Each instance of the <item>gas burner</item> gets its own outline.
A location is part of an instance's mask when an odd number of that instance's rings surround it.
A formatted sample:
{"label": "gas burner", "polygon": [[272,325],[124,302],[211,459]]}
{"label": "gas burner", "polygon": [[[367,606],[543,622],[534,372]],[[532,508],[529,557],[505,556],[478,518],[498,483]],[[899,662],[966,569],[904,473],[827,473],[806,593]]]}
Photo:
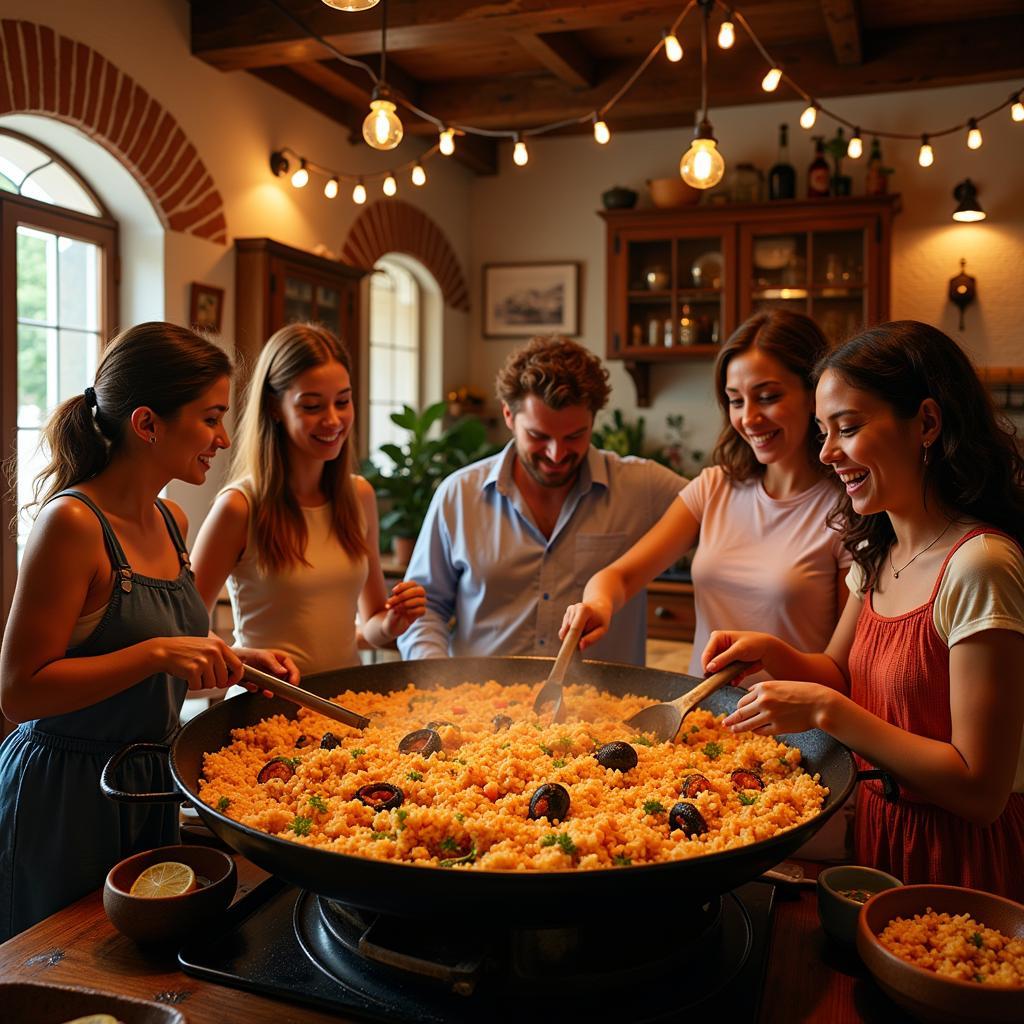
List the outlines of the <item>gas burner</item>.
{"label": "gas burner", "polygon": [[580,927],[529,929],[495,927],[500,907],[485,907],[476,921],[454,923],[440,911],[429,920],[403,919],[361,911],[293,888],[272,877],[230,908],[224,930],[183,949],[178,960],[186,971],[212,981],[371,1020],[415,1021],[419,1024],[467,1024],[483,1020],[563,1021],[588,1015],[619,1021],[648,1022],[676,1020],[713,1007],[716,1016],[745,1021],[755,1021],[766,961],[774,887],[754,882],[700,907],[663,905],[656,916],[640,910],[628,919]]}

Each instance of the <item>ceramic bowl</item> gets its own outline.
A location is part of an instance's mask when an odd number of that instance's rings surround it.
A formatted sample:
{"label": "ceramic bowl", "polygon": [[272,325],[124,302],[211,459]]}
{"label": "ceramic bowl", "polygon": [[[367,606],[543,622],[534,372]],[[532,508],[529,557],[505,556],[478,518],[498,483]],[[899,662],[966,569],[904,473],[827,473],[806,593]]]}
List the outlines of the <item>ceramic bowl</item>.
{"label": "ceramic bowl", "polygon": [[905,886],[876,894],[864,907],[858,923],[857,948],[862,960],[880,987],[889,997],[919,1020],[939,1024],[1013,1024],[1024,1021],[1024,987],[1009,988],[952,979],[905,961],[882,946],[877,936],[893,918],[925,913],[930,906],[934,911],[955,914],[968,913],[975,920],[1008,936],[1024,939],[1024,905],[975,889],[930,884]]}
{"label": "ceramic bowl", "polygon": [[638,196],[634,190],[621,186],[615,186],[601,194],[602,202],[605,208],[610,210],[617,209],[630,209],[636,204]]}
{"label": "ceramic bowl", "polygon": [[646,181],[653,205],[660,208],[673,208],[696,204],[700,198],[701,190],[694,188],[685,182],[678,176],[668,178],[652,179]]}
{"label": "ceramic bowl", "polygon": [[[226,910],[236,892],[237,872],[233,857],[219,850],[203,846],[173,845],[142,852],[119,862],[109,872],[104,885],[103,902],[106,915],[119,931],[140,943],[154,943],[179,941],[201,930]],[[165,861],[176,861],[190,865],[201,886],[192,892],[165,898],[147,898],[130,895],[131,886],[146,867]]]}
{"label": "ceramic bowl", "polygon": [[824,929],[831,938],[852,949],[856,944],[857,922],[864,903],[842,894],[847,891],[858,889],[872,894],[902,886],[901,881],[893,876],[873,868],[855,865],[839,865],[823,869],[817,877],[817,897],[819,918]]}

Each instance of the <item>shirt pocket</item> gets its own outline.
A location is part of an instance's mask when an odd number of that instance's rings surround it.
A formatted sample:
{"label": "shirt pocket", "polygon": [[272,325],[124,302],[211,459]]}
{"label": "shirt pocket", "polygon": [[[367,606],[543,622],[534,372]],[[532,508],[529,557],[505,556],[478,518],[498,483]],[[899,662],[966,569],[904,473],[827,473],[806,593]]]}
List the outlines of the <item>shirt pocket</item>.
{"label": "shirt pocket", "polygon": [[618,558],[627,549],[629,540],[626,531],[600,534],[578,534],[575,541],[573,580],[576,585],[583,586],[597,572],[605,568]]}

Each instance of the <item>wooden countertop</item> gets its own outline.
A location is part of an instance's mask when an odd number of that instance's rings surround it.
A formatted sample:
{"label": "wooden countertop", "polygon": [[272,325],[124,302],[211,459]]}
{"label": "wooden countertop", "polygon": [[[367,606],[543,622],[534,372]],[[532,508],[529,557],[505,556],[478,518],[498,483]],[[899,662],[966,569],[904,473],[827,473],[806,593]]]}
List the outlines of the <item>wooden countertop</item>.
{"label": "wooden countertop", "polygon": [[[191,1024],[222,1024],[226,1021],[244,1021],[248,1024],[328,1024],[349,1019],[199,980],[180,971],[173,953],[144,951],[114,929],[103,912],[101,892],[97,891],[0,946],[0,977],[7,980],[87,987],[176,1005]],[[897,1024],[908,1019],[879,990],[854,955],[836,947],[822,933],[817,916],[814,888],[778,887],[773,932],[759,1024]],[[239,896],[267,877],[263,871],[238,856]],[[814,865],[803,865],[808,874],[816,874]]]}

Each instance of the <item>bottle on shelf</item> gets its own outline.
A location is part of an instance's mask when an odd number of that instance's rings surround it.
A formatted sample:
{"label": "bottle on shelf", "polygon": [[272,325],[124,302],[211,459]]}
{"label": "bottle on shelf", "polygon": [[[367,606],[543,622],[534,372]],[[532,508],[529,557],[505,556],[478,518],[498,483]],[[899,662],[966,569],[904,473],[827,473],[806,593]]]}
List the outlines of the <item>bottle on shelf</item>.
{"label": "bottle on shelf", "polygon": [[785,123],[779,126],[779,152],[777,162],[770,168],[768,180],[770,200],[795,199],[796,189],[796,176],[794,168],[789,162],[788,151],[788,127]]}
{"label": "bottle on shelf", "polygon": [[679,339],[679,345],[689,345],[694,344],[697,340],[697,324],[693,318],[689,304],[683,304],[681,313]]}
{"label": "bottle on shelf", "polygon": [[878,196],[885,195],[887,191],[887,173],[883,165],[879,138],[875,137],[872,142],[866,173],[866,182],[865,191],[867,196]]}
{"label": "bottle on shelf", "polygon": [[830,169],[825,155],[824,138],[820,136],[815,136],[815,156],[808,168],[807,177],[807,198],[828,197],[830,190]]}
{"label": "bottle on shelf", "polygon": [[669,316],[664,319],[664,323],[663,327],[664,331],[664,343],[665,347],[673,347],[674,343],[673,330],[673,320],[671,316]]}

